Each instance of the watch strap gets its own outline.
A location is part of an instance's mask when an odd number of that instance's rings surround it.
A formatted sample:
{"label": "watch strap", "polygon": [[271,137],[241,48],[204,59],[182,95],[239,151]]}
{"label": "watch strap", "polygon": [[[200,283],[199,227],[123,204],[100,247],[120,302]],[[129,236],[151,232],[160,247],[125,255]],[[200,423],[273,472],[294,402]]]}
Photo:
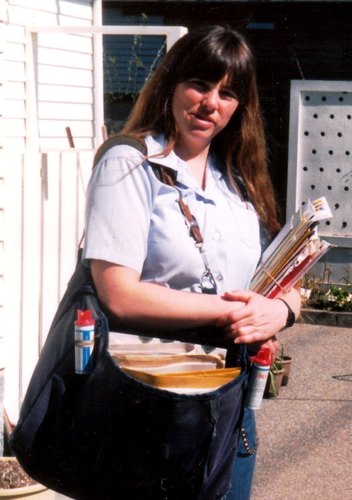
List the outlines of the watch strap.
{"label": "watch strap", "polygon": [[280,298],[277,299],[281,301],[286,305],[286,306],[288,310],[288,314],[285,326],[284,328],[292,327],[296,320],[295,314],[289,305],[284,299]]}

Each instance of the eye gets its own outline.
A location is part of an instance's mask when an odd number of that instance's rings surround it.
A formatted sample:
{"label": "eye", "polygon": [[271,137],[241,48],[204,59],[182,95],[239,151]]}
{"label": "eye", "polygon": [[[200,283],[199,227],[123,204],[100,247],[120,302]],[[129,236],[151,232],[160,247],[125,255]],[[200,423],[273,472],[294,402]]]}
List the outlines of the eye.
{"label": "eye", "polygon": [[201,92],[205,92],[209,90],[209,88],[210,88],[208,83],[202,80],[197,79],[193,79],[188,81],[188,84],[192,87]]}
{"label": "eye", "polygon": [[238,100],[237,94],[230,88],[222,88],[219,93],[222,98],[227,99],[233,99]]}

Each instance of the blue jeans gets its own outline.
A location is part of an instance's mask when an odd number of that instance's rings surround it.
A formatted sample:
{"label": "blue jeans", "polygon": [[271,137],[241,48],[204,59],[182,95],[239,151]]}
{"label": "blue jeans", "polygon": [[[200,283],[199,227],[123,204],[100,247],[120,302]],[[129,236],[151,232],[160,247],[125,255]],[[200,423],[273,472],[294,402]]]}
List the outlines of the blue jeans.
{"label": "blue jeans", "polygon": [[[255,465],[256,453],[250,455],[247,451],[242,437],[240,437],[239,445],[236,458],[234,464],[231,487],[224,500],[249,500],[251,495],[251,489]],[[248,441],[248,444],[251,449],[255,448],[256,438],[255,419],[253,410],[245,409],[244,417],[242,426],[245,430],[246,437]]]}

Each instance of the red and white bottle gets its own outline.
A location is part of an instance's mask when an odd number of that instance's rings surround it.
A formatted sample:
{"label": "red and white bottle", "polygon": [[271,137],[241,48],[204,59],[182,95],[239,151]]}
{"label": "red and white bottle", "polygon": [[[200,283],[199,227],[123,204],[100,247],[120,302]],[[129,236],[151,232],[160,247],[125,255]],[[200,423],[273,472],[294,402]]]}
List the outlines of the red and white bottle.
{"label": "red and white bottle", "polygon": [[92,312],[89,309],[85,310],[77,310],[77,319],[75,322],[75,331],[74,335],[75,339],[75,372],[78,374],[85,374],[90,372],[92,368],[92,354],[94,346],[94,335],[95,331],[94,329],[95,321],[92,317]]}
{"label": "red and white bottle", "polygon": [[245,405],[249,408],[255,410],[260,409],[268,376],[271,364],[271,353],[269,348],[262,348],[255,356],[251,357],[252,364],[248,387]]}

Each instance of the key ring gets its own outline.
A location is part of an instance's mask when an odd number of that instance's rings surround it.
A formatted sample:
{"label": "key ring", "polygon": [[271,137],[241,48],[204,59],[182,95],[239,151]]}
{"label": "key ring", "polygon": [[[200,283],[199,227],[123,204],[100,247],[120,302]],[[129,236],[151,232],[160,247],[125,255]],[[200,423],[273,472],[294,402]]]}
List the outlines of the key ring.
{"label": "key ring", "polygon": [[202,293],[209,294],[217,294],[217,286],[214,278],[209,268],[206,268],[206,269],[203,273],[200,280],[200,288],[201,286]]}

